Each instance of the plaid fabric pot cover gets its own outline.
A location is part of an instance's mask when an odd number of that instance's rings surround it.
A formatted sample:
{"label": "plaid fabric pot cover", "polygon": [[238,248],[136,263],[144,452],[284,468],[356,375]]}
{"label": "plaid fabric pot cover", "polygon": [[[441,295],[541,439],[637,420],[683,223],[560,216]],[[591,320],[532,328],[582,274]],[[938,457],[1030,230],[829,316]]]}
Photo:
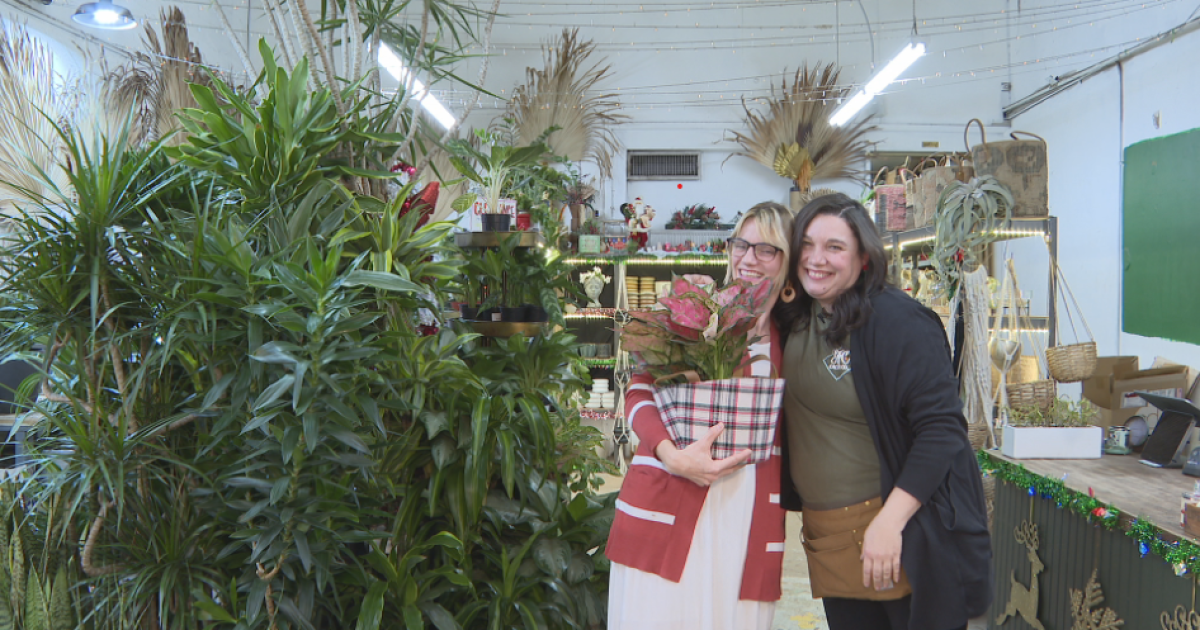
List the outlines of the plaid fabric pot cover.
{"label": "plaid fabric pot cover", "polygon": [[666,428],[676,446],[681,449],[697,441],[714,425],[724,423],[725,429],[712,446],[712,458],[717,459],[727,458],[747,448],[753,452],[749,463],[760,463],[768,460],[772,454],[784,388],[785,379],[757,378],[736,378],[654,387],[654,395]]}

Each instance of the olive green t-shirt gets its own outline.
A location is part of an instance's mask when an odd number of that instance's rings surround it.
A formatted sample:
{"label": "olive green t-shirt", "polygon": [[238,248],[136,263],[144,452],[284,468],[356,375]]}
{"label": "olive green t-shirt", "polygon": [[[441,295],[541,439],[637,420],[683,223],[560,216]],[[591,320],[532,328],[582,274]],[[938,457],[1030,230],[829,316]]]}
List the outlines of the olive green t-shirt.
{"label": "olive green t-shirt", "polygon": [[819,510],[834,509],[855,504],[880,495],[880,468],[877,454],[854,386],[848,337],[843,348],[831,348],[821,335],[828,325],[817,316],[820,307],[814,303],[814,315],[807,329],[792,332],[785,347],[783,359],[783,375],[786,380],[784,406],[791,478],[806,507]]}

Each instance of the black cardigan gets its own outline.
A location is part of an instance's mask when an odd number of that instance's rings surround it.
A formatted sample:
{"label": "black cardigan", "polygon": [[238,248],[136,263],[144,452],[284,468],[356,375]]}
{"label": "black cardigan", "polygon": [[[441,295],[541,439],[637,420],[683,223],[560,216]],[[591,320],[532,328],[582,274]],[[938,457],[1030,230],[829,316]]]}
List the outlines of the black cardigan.
{"label": "black cardigan", "polygon": [[[871,297],[872,313],[865,325],[851,334],[851,361],[855,385],[881,464],[881,496],[886,500],[894,486],[902,488],[923,504],[903,530],[901,561],[913,590],[909,630],[940,630],[963,627],[968,619],[985,613],[992,597],[992,563],[984,494],[977,460],[969,443],[945,331],[938,316],[896,288],[889,287]],[[783,448],[781,506],[792,511],[801,510],[801,500],[791,480],[787,448]]]}

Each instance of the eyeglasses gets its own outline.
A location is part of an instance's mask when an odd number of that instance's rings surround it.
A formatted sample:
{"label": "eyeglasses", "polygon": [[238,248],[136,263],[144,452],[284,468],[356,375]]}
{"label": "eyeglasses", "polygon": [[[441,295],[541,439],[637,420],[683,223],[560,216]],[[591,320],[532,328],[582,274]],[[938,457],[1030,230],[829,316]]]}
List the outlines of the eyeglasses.
{"label": "eyeglasses", "polygon": [[773,260],[778,253],[782,251],[781,248],[775,246],[768,243],[749,243],[748,241],[738,238],[730,238],[726,241],[733,254],[740,256],[745,254],[751,248],[753,248],[757,259],[766,262]]}

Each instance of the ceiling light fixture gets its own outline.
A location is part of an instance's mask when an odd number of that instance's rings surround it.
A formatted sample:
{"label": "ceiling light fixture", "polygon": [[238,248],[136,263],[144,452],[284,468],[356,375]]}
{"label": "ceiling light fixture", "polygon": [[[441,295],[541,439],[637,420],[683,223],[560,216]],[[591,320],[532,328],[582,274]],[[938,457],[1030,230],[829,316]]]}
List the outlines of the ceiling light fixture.
{"label": "ceiling light fixture", "polygon": [[[415,76],[411,78],[413,96],[424,108],[431,115],[448,130],[457,124],[456,117],[435,97],[429,93],[425,85]],[[397,80],[403,84],[409,81],[410,73],[401,60],[386,44],[381,44],[378,55],[378,62]]]}
{"label": "ceiling light fixture", "polygon": [[137,22],[129,9],[115,4],[108,0],[99,0],[95,2],[85,3],[79,7],[72,17],[75,22],[90,27],[111,30],[127,30],[137,26]]}
{"label": "ceiling light fixture", "polygon": [[881,70],[867,82],[863,89],[831,115],[830,124],[840,126],[847,122],[890,84],[896,80],[902,73],[926,52],[926,46],[920,42],[914,42],[907,46]]}

